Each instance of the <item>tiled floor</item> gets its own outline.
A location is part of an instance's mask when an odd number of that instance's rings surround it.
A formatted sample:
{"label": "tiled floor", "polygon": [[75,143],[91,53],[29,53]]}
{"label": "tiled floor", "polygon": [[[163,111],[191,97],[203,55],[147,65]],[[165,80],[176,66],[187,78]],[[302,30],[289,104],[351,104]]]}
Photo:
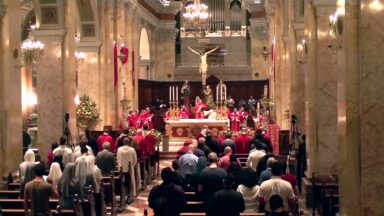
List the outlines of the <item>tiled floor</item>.
{"label": "tiled floor", "polygon": [[[125,216],[143,216],[144,214],[144,209],[147,209],[148,213],[149,216],[153,215],[153,213],[152,209],[148,207],[148,201],[147,201],[149,193],[152,187],[158,185],[162,182],[160,177],[158,177],[149,185],[148,185],[147,189],[139,194],[130,205],[127,205],[126,209],[120,214],[118,215]],[[167,160],[161,160],[160,163],[160,169],[164,168],[165,167],[171,167],[171,162],[173,161]]]}

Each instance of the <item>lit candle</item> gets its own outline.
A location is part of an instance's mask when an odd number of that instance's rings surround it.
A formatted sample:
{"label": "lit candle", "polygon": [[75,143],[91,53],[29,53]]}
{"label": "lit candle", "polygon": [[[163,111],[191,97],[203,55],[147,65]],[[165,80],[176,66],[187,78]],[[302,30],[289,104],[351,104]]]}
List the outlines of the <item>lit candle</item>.
{"label": "lit candle", "polygon": [[176,86],[176,101],[178,101],[178,86]]}
{"label": "lit candle", "polygon": [[171,101],[171,86],[169,86],[169,101]]}

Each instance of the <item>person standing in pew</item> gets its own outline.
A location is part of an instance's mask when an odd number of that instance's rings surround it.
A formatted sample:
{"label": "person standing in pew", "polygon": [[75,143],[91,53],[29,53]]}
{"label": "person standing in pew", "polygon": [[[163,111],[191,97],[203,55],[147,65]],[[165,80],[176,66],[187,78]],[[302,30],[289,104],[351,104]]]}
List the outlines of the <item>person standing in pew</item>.
{"label": "person standing in pew", "polygon": [[66,209],[72,209],[74,205],[74,201],[75,195],[78,191],[76,185],[75,178],[76,168],[76,164],[74,163],[68,163],[65,167],[62,175],[58,183],[58,190],[60,198],[59,199],[59,204],[61,208]]}
{"label": "person standing in pew", "polygon": [[258,194],[259,206],[265,206],[265,211],[267,216],[270,213],[272,209],[270,205],[269,200],[273,195],[279,195],[283,200],[284,209],[283,210],[285,213],[290,211],[293,215],[297,215],[297,211],[295,204],[295,195],[292,187],[290,183],[286,181],[281,179],[281,176],[283,172],[283,164],[278,161],[274,161],[271,166],[271,170],[273,175],[271,179],[263,182],[260,187]]}
{"label": "person standing in pew", "polygon": [[[33,180],[26,184],[24,195],[24,210],[26,216],[51,216],[51,211],[49,203],[49,198],[57,198],[58,196],[57,191],[48,183],[44,181],[43,176],[45,172],[45,167],[41,164],[37,164],[34,166],[35,176],[36,176]],[[30,212],[27,211],[30,209]]]}
{"label": "person standing in pew", "polygon": [[119,169],[121,166],[123,173],[130,173],[130,180],[128,181],[126,180],[125,182],[130,182],[129,189],[130,187],[130,196],[131,198],[136,196],[136,189],[138,186],[137,184],[136,186],[135,166],[136,168],[138,162],[136,150],[132,147],[129,145],[133,143],[129,137],[125,137],[123,141],[124,146],[118,148],[117,153],[117,162]]}
{"label": "person standing in pew", "polygon": [[214,193],[213,198],[213,203],[215,215],[226,216],[239,216],[241,211],[242,213],[245,209],[245,207],[244,200],[242,194],[238,192],[233,189],[235,181],[235,179],[233,175],[229,174],[223,179],[223,187],[225,188]]}
{"label": "person standing in pew", "polygon": [[109,151],[110,149],[110,143],[108,142],[104,142],[103,145],[103,151],[98,152],[97,156],[96,157],[96,163],[101,172],[102,176],[106,177],[110,176],[112,172],[116,169],[116,162],[115,157],[113,153]]}
{"label": "person standing in pew", "polygon": [[214,210],[213,201],[213,194],[217,191],[221,190],[223,187],[222,181],[227,174],[227,172],[222,168],[217,165],[218,160],[218,156],[215,152],[211,152],[208,156],[208,167],[202,170],[199,180],[198,191],[201,196],[204,203],[205,209],[208,216],[216,215]]}
{"label": "person standing in pew", "polygon": [[59,143],[60,141],[60,146],[53,150],[53,152],[52,152],[54,156],[62,156],[62,162],[64,165],[64,166],[74,161],[71,148],[70,148],[66,145],[67,141],[66,137],[62,136],[64,137],[61,137]]}
{"label": "person standing in pew", "polygon": [[152,188],[148,197],[148,201],[149,207],[153,209],[156,216],[177,216],[181,213],[185,206],[187,202],[184,192],[181,186],[172,183],[173,179],[173,171],[168,167],[162,170],[161,175],[163,182],[161,185],[156,186]]}

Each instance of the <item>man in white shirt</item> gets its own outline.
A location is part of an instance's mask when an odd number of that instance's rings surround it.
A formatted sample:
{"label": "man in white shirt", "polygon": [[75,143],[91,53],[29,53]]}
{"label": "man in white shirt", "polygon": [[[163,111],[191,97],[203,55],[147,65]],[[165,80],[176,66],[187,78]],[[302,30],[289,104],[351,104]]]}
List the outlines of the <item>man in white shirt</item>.
{"label": "man in white shirt", "polygon": [[80,134],[80,142],[75,148],[73,152],[73,156],[75,160],[82,155],[81,150],[82,147],[86,147],[88,150],[88,154],[94,156],[93,153],[93,152],[91,147],[87,145],[88,140],[86,136],[84,135],[86,134],[82,134],[81,136]]}
{"label": "man in white shirt", "polygon": [[123,172],[126,173],[130,172],[130,180],[131,184],[129,185],[131,194],[130,195],[132,199],[132,196],[136,196],[136,189],[137,185],[136,184],[135,167],[137,164],[137,154],[135,150],[135,149],[130,146],[131,142],[131,138],[126,137],[122,140],[124,145],[118,148],[117,153],[117,161],[119,169],[121,167]]}
{"label": "man in white shirt", "polygon": [[247,160],[246,165],[248,167],[254,170],[256,170],[259,160],[266,155],[265,150],[264,152],[263,147],[260,142],[256,143],[256,150],[250,153]]}
{"label": "man in white shirt", "polygon": [[265,212],[272,212],[269,204],[269,200],[271,196],[276,194],[282,197],[284,204],[284,211],[293,213],[293,215],[297,215],[295,204],[295,197],[294,192],[290,183],[286,181],[281,179],[282,169],[283,171],[283,166],[281,162],[275,161],[271,166],[272,173],[273,175],[271,179],[263,182],[260,187],[258,194],[259,205],[265,205]]}
{"label": "man in white shirt", "polygon": [[54,156],[57,156],[62,155],[62,161],[65,166],[67,164],[73,162],[74,158],[73,160],[72,150],[68,147],[67,148],[66,143],[67,141],[65,137],[61,137],[60,140],[60,146],[54,149],[52,153],[53,153]]}

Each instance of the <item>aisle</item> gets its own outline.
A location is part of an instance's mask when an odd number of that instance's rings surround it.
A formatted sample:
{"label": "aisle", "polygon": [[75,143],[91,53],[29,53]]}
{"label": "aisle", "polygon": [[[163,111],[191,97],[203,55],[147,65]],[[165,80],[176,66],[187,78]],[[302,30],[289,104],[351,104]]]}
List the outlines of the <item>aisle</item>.
{"label": "aisle", "polygon": [[[148,185],[147,189],[139,194],[130,205],[127,205],[126,209],[120,214],[118,215],[125,216],[143,216],[144,214],[144,209],[148,209],[148,216],[153,215],[153,211],[148,206],[148,196],[151,189],[155,186],[161,184],[162,181],[160,176],[153,180],[150,185]],[[162,169],[166,167],[171,167],[172,161],[173,160],[161,160],[160,163],[160,169]]]}

